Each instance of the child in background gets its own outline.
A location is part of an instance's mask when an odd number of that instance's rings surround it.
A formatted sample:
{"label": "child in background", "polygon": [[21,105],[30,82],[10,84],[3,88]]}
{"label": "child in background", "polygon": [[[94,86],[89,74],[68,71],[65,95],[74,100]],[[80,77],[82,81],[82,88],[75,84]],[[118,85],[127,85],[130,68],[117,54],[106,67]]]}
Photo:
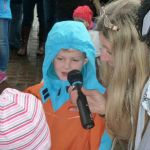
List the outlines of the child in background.
{"label": "child in background", "polygon": [[91,29],[94,29],[94,24],[92,20],[93,16],[93,12],[92,11],[88,6],[84,5],[85,6],[79,6],[74,10],[73,14],[73,18],[75,21],[79,21],[84,23],[84,24],[88,30],[92,39],[93,42],[96,49],[96,57],[99,57],[100,55],[100,48],[101,46],[99,38],[99,32]]}
{"label": "child in background", "polygon": [[21,150],[19,149],[26,150],[50,150],[51,141],[50,138],[50,133],[43,109],[41,102],[34,96],[30,94],[20,92],[20,91],[14,89],[8,88],[7,87],[0,95],[0,149],[3,150]]}
{"label": "child in background", "polygon": [[85,6],[79,6],[74,10],[73,14],[73,18],[75,21],[79,21],[83,22],[88,30],[93,29],[94,25],[93,20],[92,22],[93,14],[93,13],[89,6],[83,5]]}
{"label": "child in background", "polygon": [[51,149],[54,150],[97,150],[99,146],[101,138],[103,134],[105,127],[104,119],[98,115],[94,113],[93,115],[95,126],[91,129],[87,130],[83,128],[80,121],[79,112],[75,111],[70,111],[74,106],[70,100],[70,96],[66,88],[71,85],[69,83],[67,80],[67,74],[72,70],[76,69],[81,71],[83,76],[83,86],[89,89],[93,89],[97,90],[101,93],[105,93],[105,88],[99,83],[96,77],[95,58],[95,50],[90,37],[83,23],[75,21],[63,21],[55,24],[49,34],[46,43],[46,48],[44,61],[43,66],[43,82],[28,88],[25,91],[31,93],[40,99],[43,103],[44,109],[51,133],[52,145]]}

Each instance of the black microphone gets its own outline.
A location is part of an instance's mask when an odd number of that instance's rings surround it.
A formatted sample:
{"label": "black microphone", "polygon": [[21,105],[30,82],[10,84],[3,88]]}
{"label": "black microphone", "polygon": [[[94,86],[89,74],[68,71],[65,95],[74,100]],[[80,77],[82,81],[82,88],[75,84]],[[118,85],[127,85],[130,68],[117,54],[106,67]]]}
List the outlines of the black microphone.
{"label": "black microphone", "polygon": [[70,84],[76,87],[78,92],[77,104],[79,111],[81,121],[83,128],[88,129],[93,128],[94,126],[94,121],[91,113],[89,107],[86,97],[82,92],[81,89],[83,82],[83,78],[81,72],[78,70],[73,70],[69,72],[67,78]]}

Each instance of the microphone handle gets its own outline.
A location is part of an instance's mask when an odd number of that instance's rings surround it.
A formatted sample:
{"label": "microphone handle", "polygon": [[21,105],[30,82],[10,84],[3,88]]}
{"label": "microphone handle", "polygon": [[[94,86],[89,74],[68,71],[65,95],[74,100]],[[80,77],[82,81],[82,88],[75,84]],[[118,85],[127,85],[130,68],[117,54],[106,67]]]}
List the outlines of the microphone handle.
{"label": "microphone handle", "polygon": [[86,97],[82,92],[81,89],[81,87],[77,86],[78,94],[77,104],[79,111],[81,121],[83,128],[88,129],[93,128],[94,126],[94,121],[92,115],[90,111]]}

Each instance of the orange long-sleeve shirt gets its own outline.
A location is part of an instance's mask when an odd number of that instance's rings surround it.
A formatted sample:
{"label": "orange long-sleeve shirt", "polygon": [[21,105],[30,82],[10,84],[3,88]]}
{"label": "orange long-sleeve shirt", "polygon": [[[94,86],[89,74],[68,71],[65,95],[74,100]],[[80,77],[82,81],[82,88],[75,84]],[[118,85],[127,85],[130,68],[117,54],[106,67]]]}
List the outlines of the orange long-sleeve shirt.
{"label": "orange long-sleeve shirt", "polygon": [[[51,133],[51,141],[52,145],[51,146],[51,150],[98,150],[99,144],[104,131],[105,127],[104,119],[102,118],[97,114],[93,114],[95,126],[91,129],[84,129],[81,124],[79,114],[78,112],[71,112],[69,108],[73,107],[73,104],[69,100],[56,111],[54,111],[50,100],[47,101],[47,102],[43,104],[44,109],[46,117]],[[39,93],[41,86],[42,88],[42,83],[35,85],[26,89],[25,91],[34,95],[38,98],[41,99],[40,92]]]}

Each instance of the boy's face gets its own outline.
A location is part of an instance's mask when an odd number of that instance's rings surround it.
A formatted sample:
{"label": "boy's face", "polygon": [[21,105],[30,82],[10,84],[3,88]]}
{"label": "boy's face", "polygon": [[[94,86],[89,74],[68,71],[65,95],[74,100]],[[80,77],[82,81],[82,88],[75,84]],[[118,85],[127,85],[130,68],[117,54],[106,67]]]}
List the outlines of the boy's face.
{"label": "boy's face", "polygon": [[84,54],[77,50],[71,50],[73,49],[66,50],[62,49],[57,55],[55,59],[54,60],[54,68],[56,73],[60,80],[67,80],[67,78],[68,72],[69,72],[75,69],[80,70],[81,70],[83,65],[87,62],[87,59],[86,59]]}

